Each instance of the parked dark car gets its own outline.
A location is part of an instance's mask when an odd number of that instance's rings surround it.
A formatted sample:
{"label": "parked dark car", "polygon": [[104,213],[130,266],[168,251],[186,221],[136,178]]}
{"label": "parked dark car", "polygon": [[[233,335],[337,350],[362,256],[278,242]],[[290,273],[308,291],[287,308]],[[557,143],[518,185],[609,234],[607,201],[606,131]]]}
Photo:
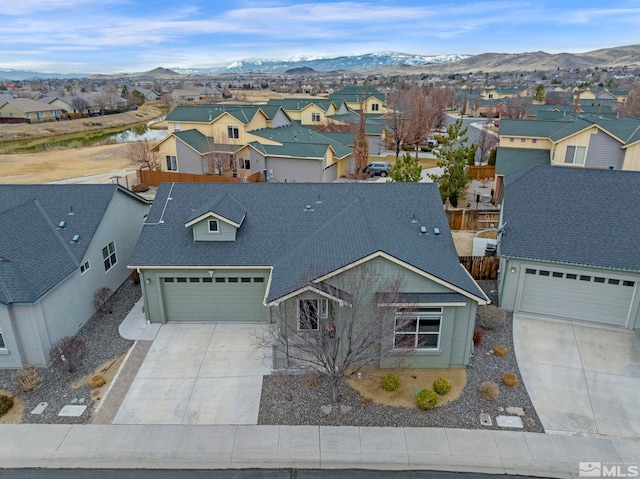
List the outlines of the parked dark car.
{"label": "parked dark car", "polygon": [[363,172],[371,175],[384,177],[388,176],[389,172],[392,168],[392,165],[386,162],[372,162],[367,165],[363,168]]}

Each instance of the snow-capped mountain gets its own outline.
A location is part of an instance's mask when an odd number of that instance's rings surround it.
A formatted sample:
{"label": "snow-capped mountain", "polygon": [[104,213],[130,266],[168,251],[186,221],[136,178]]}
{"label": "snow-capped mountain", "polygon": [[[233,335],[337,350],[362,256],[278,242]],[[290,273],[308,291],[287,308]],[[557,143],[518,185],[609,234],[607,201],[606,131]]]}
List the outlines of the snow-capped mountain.
{"label": "snow-capped mountain", "polygon": [[446,63],[464,59],[472,56],[463,54],[437,55],[420,55],[392,52],[380,52],[361,55],[329,57],[297,57],[284,60],[249,59],[231,62],[204,68],[197,67],[191,68],[172,68],[173,71],[186,74],[235,73],[253,72],[258,73],[279,73],[295,68],[311,68],[316,71],[322,72],[340,70],[365,69],[399,65],[419,65],[431,63]]}

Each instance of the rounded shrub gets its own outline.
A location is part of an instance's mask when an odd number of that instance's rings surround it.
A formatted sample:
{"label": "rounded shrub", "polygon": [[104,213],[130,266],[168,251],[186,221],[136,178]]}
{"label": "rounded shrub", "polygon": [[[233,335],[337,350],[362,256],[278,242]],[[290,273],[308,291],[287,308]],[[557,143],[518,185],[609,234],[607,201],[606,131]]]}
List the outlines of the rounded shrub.
{"label": "rounded shrub", "polygon": [[508,355],[509,351],[505,346],[500,345],[493,347],[493,352],[495,356],[503,357]]}
{"label": "rounded shrub", "polygon": [[2,394],[4,395],[0,395],[0,417],[7,413],[13,406],[14,402],[14,398],[10,396],[6,395]]}
{"label": "rounded shrub", "polygon": [[146,184],[142,183],[134,185],[131,189],[131,191],[135,193],[139,193],[148,191],[151,188]]}
{"label": "rounded shrub", "polygon": [[445,395],[450,391],[452,386],[450,381],[447,378],[441,377],[435,380],[433,384],[433,390],[439,395]]}
{"label": "rounded shrub", "polygon": [[479,393],[481,397],[484,401],[494,401],[498,399],[499,395],[499,390],[498,385],[494,382],[490,381],[486,381],[480,384]]}
{"label": "rounded shrub", "polygon": [[480,327],[487,330],[496,330],[505,323],[506,317],[506,311],[494,305],[487,305],[478,307],[476,319],[476,324]]}
{"label": "rounded shrub", "polygon": [[104,376],[100,374],[95,374],[90,378],[89,383],[90,388],[93,389],[101,387],[105,385],[106,384],[106,380]]}
{"label": "rounded shrub", "polygon": [[400,379],[396,374],[390,373],[385,375],[381,379],[381,386],[383,390],[390,391],[396,391],[400,386]]}
{"label": "rounded shrub", "polygon": [[416,403],[419,408],[423,410],[429,410],[435,408],[438,402],[438,397],[436,393],[432,390],[428,389],[422,389],[416,397]]}
{"label": "rounded shrub", "polygon": [[505,386],[510,387],[515,387],[517,386],[519,382],[518,378],[516,374],[512,372],[505,372],[502,376],[502,382]]}

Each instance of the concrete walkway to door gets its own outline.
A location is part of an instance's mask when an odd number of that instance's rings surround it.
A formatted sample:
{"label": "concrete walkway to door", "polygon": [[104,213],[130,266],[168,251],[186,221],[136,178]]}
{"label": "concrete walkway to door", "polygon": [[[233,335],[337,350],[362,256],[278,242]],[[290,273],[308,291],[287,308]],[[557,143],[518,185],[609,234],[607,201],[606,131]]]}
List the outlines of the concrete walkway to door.
{"label": "concrete walkway to door", "polygon": [[269,325],[225,323],[203,324],[187,323],[162,325],[124,400],[115,417],[113,424],[148,424],[223,425],[257,424],[263,375],[270,372],[270,359],[255,346],[256,336]]}
{"label": "concrete walkway to door", "polygon": [[617,329],[568,321],[529,316],[516,312],[513,323],[514,347],[521,375],[540,420],[547,432],[560,432],[583,433],[640,439],[640,410],[637,399],[640,388],[640,332]]}

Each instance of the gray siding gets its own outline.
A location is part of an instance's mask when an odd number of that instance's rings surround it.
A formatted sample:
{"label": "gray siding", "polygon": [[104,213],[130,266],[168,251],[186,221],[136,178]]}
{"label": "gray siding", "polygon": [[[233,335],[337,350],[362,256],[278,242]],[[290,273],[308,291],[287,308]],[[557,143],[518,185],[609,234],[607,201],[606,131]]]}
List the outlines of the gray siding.
{"label": "gray siding", "polygon": [[249,150],[249,156],[251,160],[251,173],[262,172],[265,168],[265,157],[251,147]]}
{"label": "gray siding", "polygon": [[621,144],[619,142],[602,131],[598,131],[598,133],[591,135],[585,163],[586,167],[591,168],[606,169],[612,166],[617,170],[621,170],[623,165],[625,152],[620,148]]}
{"label": "gray siding", "polygon": [[194,241],[235,241],[237,228],[221,220],[217,219],[218,223],[218,232],[216,233],[209,232],[208,227],[208,220],[213,218],[206,218],[192,226],[193,235]]}
{"label": "gray siding", "polygon": [[308,182],[319,183],[323,182],[322,162],[317,160],[291,158],[293,159],[266,157],[266,168],[274,170],[274,181],[285,182],[283,181]]}
{"label": "gray siding", "polygon": [[291,124],[291,122],[285,113],[281,110],[279,110],[276,114],[274,118],[272,120],[272,128],[277,128],[283,126],[285,126]]}
{"label": "gray siding", "polygon": [[[466,306],[459,306],[443,307],[439,349],[415,351],[397,358],[385,358],[381,360],[380,367],[387,368],[401,367],[422,368],[437,368],[462,367],[468,364],[470,356],[473,330],[475,325],[475,315],[478,304],[468,299]],[[373,285],[368,289],[370,296],[364,299],[363,304],[375,304],[375,294],[385,282],[398,277],[402,277],[402,292],[417,292],[448,293],[452,291],[445,286],[406,269],[397,264],[382,258],[378,258],[368,262],[368,265],[379,279],[378,285]],[[298,299],[306,297],[314,297],[313,293],[307,292],[286,301],[280,305],[281,320],[288,321],[291,328],[295,327]],[[327,283],[337,287],[341,285],[340,276],[326,280]],[[388,342],[380,346],[383,348],[392,348],[394,338],[390,337]],[[356,270],[365,266],[357,266]]]}
{"label": "gray siding", "polygon": [[334,163],[334,164],[324,170],[324,182],[332,182],[336,180],[337,178],[337,164]]}
{"label": "gray siding", "polygon": [[201,174],[205,173],[203,166],[203,160],[202,156],[186,145],[181,141],[176,140],[177,164],[177,171],[181,173]]}
{"label": "gray siding", "polygon": [[18,368],[22,366],[21,352],[16,337],[17,339],[13,326],[12,316],[10,308],[4,305],[0,305],[0,329],[2,332],[5,348],[0,350],[0,368]]}

